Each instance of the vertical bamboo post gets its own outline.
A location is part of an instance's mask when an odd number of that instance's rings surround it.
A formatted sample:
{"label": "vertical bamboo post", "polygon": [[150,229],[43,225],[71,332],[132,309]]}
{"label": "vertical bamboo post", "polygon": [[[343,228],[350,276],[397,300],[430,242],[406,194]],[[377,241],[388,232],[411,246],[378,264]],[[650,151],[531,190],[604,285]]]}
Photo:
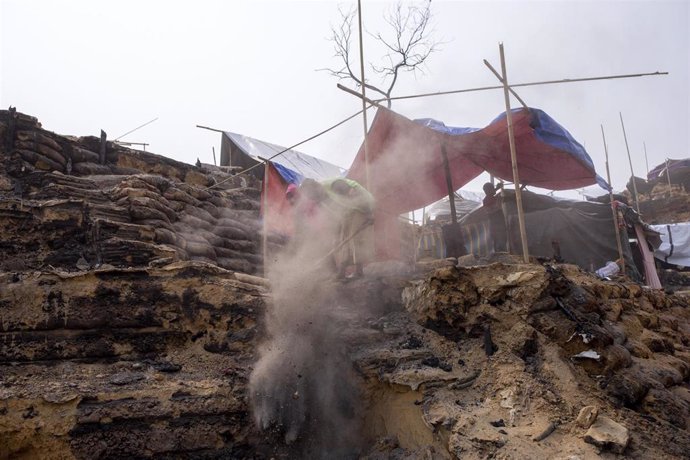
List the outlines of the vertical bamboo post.
{"label": "vertical bamboo post", "polygon": [[217,166],[216,159],[215,147],[213,145],[212,148],[213,158],[214,166]]}
{"label": "vertical bamboo post", "polygon": [[509,90],[503,45],[501,42],[499,46],[504,94],[510,148],[513,179],[515,187],[515,193],[518,216],[519,226],[523,257],[525,263],[529,263],[529,257],[524,217],[517,164],[516,155],[516,150],[509,96]]}
{"label": "vertical bamboo post", "polygon": [[670,193],[672,185],[671,184],[670,172],[669,165],[669,161],[667,157],[665,161],[666,167],[667,179],[669,187],[669,193]]}
{"label": "vertical bamboo post", "polygon": [[368,129],[367,114],[366,91],[365,83],[364,64],[363,38],[362,25],[361,4],[361,0],[358,0],[358,16],[359,38],[360,60],[360,77],[362,93],[362,99],[364,139],[363,143],[365,168],[365,188],[371,192],[369,170],[368,156],[367,133]]}
{"label": "vertical bamboo post", "polygon": [[646,175],[647,173],[646,179],[649,180],[649,176],[648,178],[649,172],[648,159],[646,145],[645,141],[643,141],[643,147],[645,155]]}
{"label": "vertical bamboo post", "polygon": [[621,261],[621,272],[625,274],[625,261],[623,256],[622,245],[620,234],[620,230],[618,222],[618,217],[613,198],[613,192],[611,186],[610,172],[608,151],[604,132],[603,125],[600,125],[601,129],[605,152],[607,179],[609,187],[609,196],[615,230],[616,240],[619,257]]}
{"label": "vertical bamboo post", "polygon": [[268,257],[268,249],[267,245],[268,241],[268,206],[267,199],[268,189],[269,167],[270,164],[268,160],[265,160],[264,165],[264,177],[262,185],[263,216],[262,229],[262,248],[263,270],[264,277],[267,273]]}
{"label": "vertical bamboo post", "polygon": [[630,168],[631,174],[631,178],[633,185],[633,189],[634,197],[637,213],[640,214],[640,210],[637,190],[633,166],[630,153],[625,129],[621,112],[619,112],[620,119],[623,132]]}

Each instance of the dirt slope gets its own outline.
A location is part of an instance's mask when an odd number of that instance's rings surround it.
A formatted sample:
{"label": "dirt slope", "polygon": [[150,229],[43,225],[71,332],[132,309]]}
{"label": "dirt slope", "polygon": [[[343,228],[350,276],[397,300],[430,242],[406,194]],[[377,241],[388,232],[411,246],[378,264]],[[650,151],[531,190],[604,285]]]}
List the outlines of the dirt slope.
{"label": "dirt slope", "polygon": [[[98,138],[60,136],[43,129],[33,117],[0,110],[0,341],[0,458],[307,458],[324,415],[308,413],[310,430],[288,445],[281,425],[262,432],[254,423],[248,389],[248,380],[267,335],[265,319],[273,298],[266,280],[251,275],[261,272],[257,189],[250,179],[205,166],[197,167],[107,143],[102,159]],[[355,377],[354,407],[338,408],[356,428],[357,440],[341,457],[379,459],[453,458],[686,458],[690,447],[690,311],[684,297],[650,290],[625,280],[601,281],[571,265],[523,264],[506,257],[505,262],[459,269],[450,261],[438,261],[439,268],[407,267],[369,272],[365,279],[330,286],[345,363]],[[284,382],[296,402],[305,398]],[[333,458],[334,450],[315,453],[322,458]]]}

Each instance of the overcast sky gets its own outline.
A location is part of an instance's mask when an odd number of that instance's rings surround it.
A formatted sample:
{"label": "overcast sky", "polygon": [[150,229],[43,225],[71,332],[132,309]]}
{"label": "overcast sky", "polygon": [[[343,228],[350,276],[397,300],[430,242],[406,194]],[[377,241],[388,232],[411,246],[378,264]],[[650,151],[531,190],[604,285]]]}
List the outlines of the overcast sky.
{"label": "overcast sky", "polygon": [[[211,164],[213,145],[220,155],[220,134],[194,128],[197,123],[287,146],[299,142],[361,109],[360,101],[336,88],[336,79],[315,69],[338,66],[329,37],[331,25],[338,22],[338,5],[349,6],[357,2],[307,1],[1,0],[0,107],[16,106],[19,111],[38,117],[46,129],[62,134],[97,135],[103,128],[112,139],[158,116],[158,120],[122,140],[151,143],[148,150],[192,164],[198,158]],[[498,82],[481,61],[486,59],[499,69],[498,42],[504,42],[509,81],[515,83],[596,76],[667,71],[670,75],[524,88],[517,91],[529,105],[545,110],[586,147],[602,177],[605,173],[600,124],[604,125],[609,146],[614,189],[622,189],[630,174],[619,116],[622,111],[636,175],[646,175],[643,141],[647,148],[650,169],[665,159],[690,157],[690,50],[688,1],[543,1],[432,1],[436,37],[446,44],[430,59],[423,74],[403,74],[394,95],[401,95],[493,85]],[[433,117],[453,126],[483,127],[505,109],[501,90],[395,102],[393,109],[410,118]],[[348,168],[363,138],[361,119],[357,119],[297,149]],[[364,27],[371,32],[386,31],[381,14],[392,2],[362,1]],[[365,36],[365,58],[375,61],[380,55],[371,37]]]}

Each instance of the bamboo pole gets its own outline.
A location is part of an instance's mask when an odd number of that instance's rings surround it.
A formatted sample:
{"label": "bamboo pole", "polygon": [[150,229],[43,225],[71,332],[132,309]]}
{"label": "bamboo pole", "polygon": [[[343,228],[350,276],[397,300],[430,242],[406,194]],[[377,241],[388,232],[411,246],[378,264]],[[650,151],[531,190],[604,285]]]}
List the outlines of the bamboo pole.
{"label": "bamboo pole", "polygon": [[510,103],[509,89],[503,44],[499,43],[500,58],[501,62],[502,79],[504,94],[510,149],[513,178],[513,182],[515,186],[515,193],[518,216],[520,235],[522,248],[523,260],[525,263],[529,263],[529,257],[522,202],[516,156],[516,150]]}
{"label": "bamboo pole", "polygon": [[364,137],[363,145],[364,151],[365,175],[365,182],[366,180],[365,188],[370,191],[370,181],[368,157],[368,152],[367,137],[368,127],[367,114],[364,63],[363,34],[362,29],[361,0],[358,0],[358,16],[359,38],[360,60],[360,74],[362,93],[361,91]]}
{"label": "bamboo pole", "polygon": [[[482,60],[486,66],[490,69],[501,83],[503,83],[502,77],[486,59]],[[514,97],[520,102],[523,107],[523,108],[527,109],[529,108],[522,98],[510,87],[509,86],[509,90]],[[492,184],[493,186],[493,181]]]}
{"label": "bamboo pole", "polygon": [[[552,80],[535,82],[512,84],[510,86],[511,88],[543,85],[580,82],[613,79],[631,78],[649,76],[655,76],[668,75],[668,72],[657,72],[650,73],[617,75],[597,77],[591,77],[571,79]],[[383,99],[378,99],[377,102],[388,100],[392,101],[425,97],[437,96],[490,90],[499,89],[503,89],[502,85],[494,86],[480,87],[468,89],[454,90],[431,93],[423,93],[414,95],[400,96]]]}
{"label": "bamboo pole", "polygon": [[671,191],[671,186],[672,188],[671,182],[669,164],[669,160],[667,157],[665,161],[666,166],[666,170],[668,183],[669,187],[669,194]]}
{"label": "bamboo pole", "polygon": [[373,106],[380,107],[384,107],[378,102],[370,99],[364,96],[360,93],[353,90],[339,83],[336,84],[337,88],[343,91],[353,95],[361,99],[367,103]]}
{"label": "bamboo pole", "polygon": [[625,274],[625,261],[623,255],[622,244],[620,234],[620,230],[618,222],[618,217],[613,198],[613,193],[611,183],[608,151],[603,126],[601,124],[601,129],[605,152],[607,179],[609,187],[609,196],[615,230],[616,240],[619,257],[621,261],[621,272]]}
{"label": "bamboo pole", "polygon": [[637,213],[640,214],[638,195],[633,167],[625,129],[623,121],[622,113],[619,112],[620,119],[623,132],[630,168],[631,174],[631,178],[633,185],[633,189],[634,197]]}
{"label": "bamboo pole", "polygon": [[217,166],[216,159],[215,148],[213,145],[212,148],[213,158],[214,166]]}
{"label": "bamboo pole", "polygon": [[264,162],[264,179],[262,185],[263,216],[262,229],[262,247],[263,269],[264,278],[267,274],[268,256],[268,225],[267,221],[268,213],[267,195],[268,191],[268,182],[270,161],[266,160]]}
{"label": "bamboo pole", "polygon": [[646,173],[647,173],[646,179],[648,180],[649,178],[649,173],[648,158],[647,153],[646,144],[643,140],[643,145],[645,156]]}

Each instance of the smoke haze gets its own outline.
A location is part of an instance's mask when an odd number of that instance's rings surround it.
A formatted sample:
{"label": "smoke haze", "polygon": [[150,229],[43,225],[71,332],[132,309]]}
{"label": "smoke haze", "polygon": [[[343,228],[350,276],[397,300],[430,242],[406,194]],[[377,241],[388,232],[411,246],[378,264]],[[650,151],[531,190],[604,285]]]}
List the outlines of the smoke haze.
{"label": "smoke haze", "polygon": [[254,419],[260,429],[283,435],[285,443],[294,445],[301,455],[311,458],[341,458],[355,455],[358,436],[355,402],[358,398],[350,361],[342,337],[349,313],[336,294],[335,272],[328,253],[334,248],[337,232],[333,216],[321,215],[302,228],[289,245],[268,268],[268,277],[271,283],[272,298],[266,318],[267,339],[259,351],[259,358],[250,378],[250,395]]}

